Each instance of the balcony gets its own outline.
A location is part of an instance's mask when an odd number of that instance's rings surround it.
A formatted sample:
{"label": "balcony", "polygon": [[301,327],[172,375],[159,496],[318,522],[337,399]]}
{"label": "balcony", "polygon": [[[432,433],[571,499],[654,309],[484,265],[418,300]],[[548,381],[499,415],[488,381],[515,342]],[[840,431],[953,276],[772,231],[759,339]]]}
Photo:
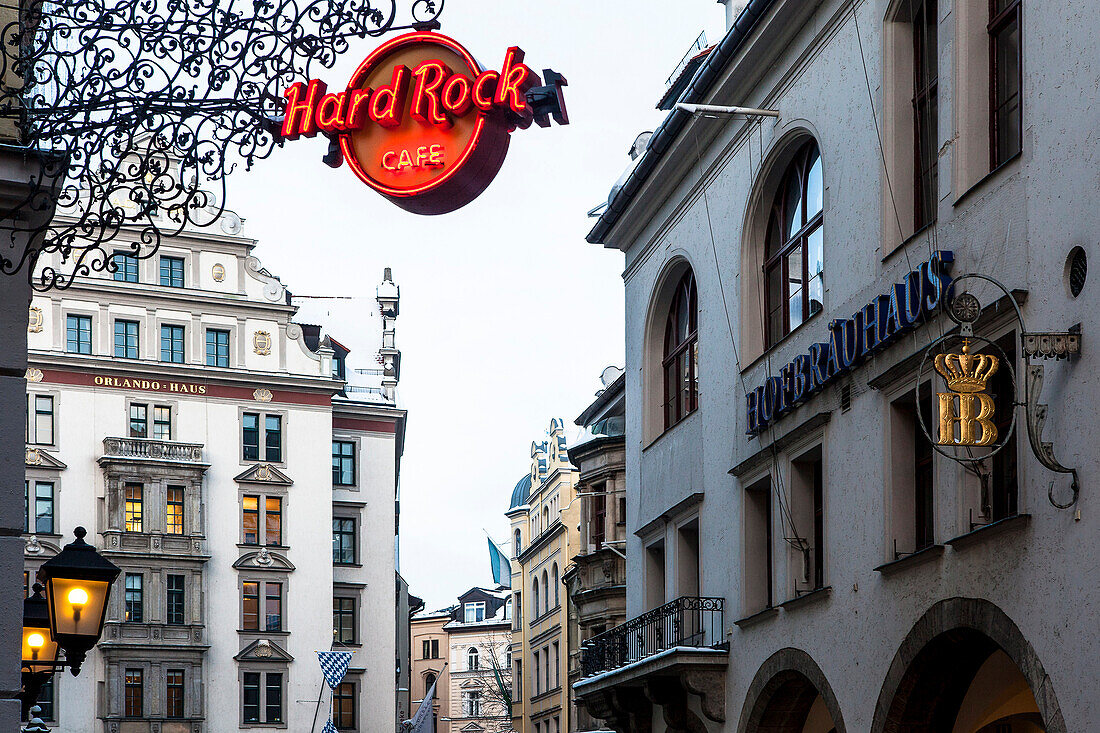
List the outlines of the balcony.
{"label": "balcony", "polygon": [[713,722],[725,722],[725,672],[730,660],[724,625],[724,598],[682,597],[594,637],[584,644],[582,662],[583,678],[574,685],[575,696],[594,717],[604,720],[614,731],[650,731],[654,705],[659,706],[668,725],[681,729],[707,729],[689,704],[688,695],[698,696],[703,716]]}
{"label": "balcony", "polygon": [[147,460],[201,464],[203,445],[187,443],[139,438],[108,437],[103,439],[104,457],[140,460]]}

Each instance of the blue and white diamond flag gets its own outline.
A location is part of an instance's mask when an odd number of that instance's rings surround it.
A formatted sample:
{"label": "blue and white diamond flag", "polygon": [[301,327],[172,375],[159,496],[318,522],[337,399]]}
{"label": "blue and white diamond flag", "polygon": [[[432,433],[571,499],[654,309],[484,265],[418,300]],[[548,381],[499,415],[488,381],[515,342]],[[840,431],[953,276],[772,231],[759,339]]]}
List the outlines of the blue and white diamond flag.
{"label": "blue and white diamond flag", "polygon": [[326,723],[321,733],[338,733],[338,730],[333,723],[330,718]]}
{"label": "blue and white diamond flag", "polygon": [[346,651],[317,651],[320,665],[324,677],[330,688],[335,689],[343,680],[347,672],[353,653]]}

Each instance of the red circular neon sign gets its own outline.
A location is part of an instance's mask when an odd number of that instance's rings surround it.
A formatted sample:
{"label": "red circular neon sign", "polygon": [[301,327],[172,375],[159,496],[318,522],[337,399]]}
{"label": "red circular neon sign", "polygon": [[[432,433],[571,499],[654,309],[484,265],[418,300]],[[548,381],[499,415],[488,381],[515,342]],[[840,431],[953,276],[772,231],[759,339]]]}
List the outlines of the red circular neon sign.
{"label": "red circular neon sign", "polygon": [[511,130],[528,127],[533,120],[542,126],[549,126],[549,113],[562,125],[568,122],[559,88],[567,82],[555,73],[553,86],[538,88],[557,100],[552,112],[534,112],[527,98],[528,91],[542,82],[523,62],[524,54],[518,47],[509,47],[500,71],[482,69],[472,55],[454,39],[437,33],[417,32],[395,38],[379,46],[360,64],[344,91],[331,94],[319,79],[293,85],[286,92],[287,105],[281,132],[286,140],[323,133],[338,141],[342,155],[358,178],[403,209],[420,214],[443,214],[462,207],[481,194],[497,174],[507,153]]}

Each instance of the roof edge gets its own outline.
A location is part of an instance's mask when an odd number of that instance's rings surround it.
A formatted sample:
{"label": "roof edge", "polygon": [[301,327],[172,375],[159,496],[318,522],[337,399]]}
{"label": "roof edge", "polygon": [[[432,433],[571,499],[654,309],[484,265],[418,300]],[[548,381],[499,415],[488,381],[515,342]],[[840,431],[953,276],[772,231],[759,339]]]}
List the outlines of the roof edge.
{"label": "roof edge", "polygon": [[[651,136],[645,152],[622,186],[586,237],[586,241],[592,244],[604,244],[603,240],[625,211],[662,158],[691,118],[691,114],[675,107]],[[741,48],[753,31],[761,17],[774,5],[777,0],[749,0],[723,39],[707,57],[695,75],[682,98],[687,101],[698,102],[709,92],[721,70]]]}

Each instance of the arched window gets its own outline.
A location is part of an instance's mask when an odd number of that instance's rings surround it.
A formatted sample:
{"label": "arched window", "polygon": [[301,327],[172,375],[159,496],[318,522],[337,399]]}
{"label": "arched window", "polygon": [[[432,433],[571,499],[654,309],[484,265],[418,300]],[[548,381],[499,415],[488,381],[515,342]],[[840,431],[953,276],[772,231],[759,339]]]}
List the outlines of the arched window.
{"label": "arched window", "polygon": [[698,371],[697,302],[696,283],[692,272],[688,271],[677,284],[667,316],[664,338],[663,356],[664,390],[664,425],[667,430],[696,409],[698,405]]}
{"label": "arched window", "polygon": [[539,598],[540,600],[539,581],[537,576],[533,580],[532,611],[533,618],[538,618],[540,614]]}
{"label": "arched window", "polygon": [[475,647],[471,647],[468,649],[467,656],[468,670],[479,670],[479,650]]}
{"label": "arched window", "polygon": [[521,552],[521,532],[518,527],[514,532],[514,540],[513,549],[514,557],[518,558]]}
{"label": "arched window", "polygon": [[436,675],[430,672],[424,675],[424,692],[423,699],[427,699],[427,697],[431,689],[432,685],[434,685],[436,681]]}
{"label": "arched window", "polygon": [[550,523],[550,512],[549,508],[544,506],[543,509],[543,530],[549,527]]}
{"label": "arched window", "polygon": [[544,613],[548,612],[550,608],[550,596],[547,571],[545,569],[542,573],[542,585],[544,601]]}
{"label": "arched window", "polygon": [[823,307],[823,184],[820,154],[816,142],[810,141],[800,148],[784,174],[770,210],[765,239],[764,273],[767,333],[767,347],[774,345]]}
{"label": "arched window", "polygon": [[555,608],[560,605],[559,586],[560,588],[558,567],[555,562],[552,567],[551,580],[554,589],[553,594]]}

